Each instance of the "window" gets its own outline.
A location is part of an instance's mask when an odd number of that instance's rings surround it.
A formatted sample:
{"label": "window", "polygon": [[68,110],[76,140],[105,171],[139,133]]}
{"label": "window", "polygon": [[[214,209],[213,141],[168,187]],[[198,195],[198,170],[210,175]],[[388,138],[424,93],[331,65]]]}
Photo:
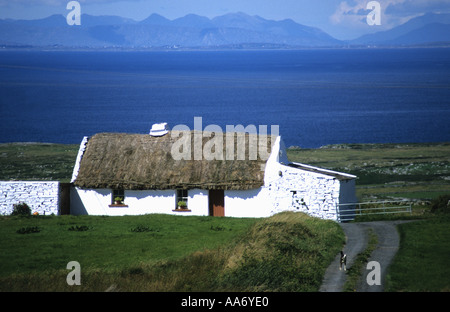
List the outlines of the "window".
{"label": "window", "polygon": [[115,189],[112,191],[111,204],[112,205],[119,206],[125,206],[125,193],[123,189]]}
{"label": "window", "polygon": [[179,204],[180,202],[184,202],[186,206],[181,208],[187,208],[188,202],[188,190],[180,189],[177,190],[176,205],[176,209],[178,209],[180,205]]}

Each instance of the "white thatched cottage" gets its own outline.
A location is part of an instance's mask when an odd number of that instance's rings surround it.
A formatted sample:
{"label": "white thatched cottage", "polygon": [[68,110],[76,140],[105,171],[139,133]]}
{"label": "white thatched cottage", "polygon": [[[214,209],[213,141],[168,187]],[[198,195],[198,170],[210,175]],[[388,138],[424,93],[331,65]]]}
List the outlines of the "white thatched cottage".
{"label": "white thatched cottage", "polygon": [[[252,134],[220,133],[209,134],[193,131],[170,131],[162,136],[154,136],[137,134],[100,133],[90,138],[85,138],[81,144],[72,179],[73,187],[71,194],[71,214],[110,215],[134,215],[156,213],[242,217],[266,217],[285,210],[302,211],[319,218],[338,220],[337,204],[355,203],[355,176],[291,162],[287,159],[285,147],[280,137]],[[180,200],[187,203],[186,209],[178,209],[177,204]],[[121,202],[114,201],[119,197]]]}

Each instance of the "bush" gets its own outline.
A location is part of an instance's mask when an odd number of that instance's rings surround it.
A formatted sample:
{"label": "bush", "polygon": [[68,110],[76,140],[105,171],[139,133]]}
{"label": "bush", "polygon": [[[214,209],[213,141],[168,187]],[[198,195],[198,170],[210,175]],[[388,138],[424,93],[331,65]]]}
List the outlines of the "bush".
{"label": "bush", "polygon": [[150,228],[147,226],[143,225],[140,225],[136,226],[137,227],[131,229],[132,232],[159,232],[159,230]]}
{"label": "bush", "polygon": [[91,228],[85,225],[80,225],[82,226],[72,226],[67,229],[70,231],[86,231],[90,229]]}
{"label": "bush", "polygon": [[446,195],[442,195],[435,199],[431,202],[431,212],[434,213],[450,213],[450,194]]}
{"label": "bush", "polygon": [[25,216],[30,216],[31,214],[31,210],[29,206],[25,203],[18,203],[20,204],[16,204],[13,206],[13,210],[11,214],[13,216],[18,216],[16,215]]}
{"label": "bush", "polygon": [[40,232],[40,228],[36,226],[32,227],[24,227],[16,231],[16,233],[21,234],[25,234],[38,233]]}

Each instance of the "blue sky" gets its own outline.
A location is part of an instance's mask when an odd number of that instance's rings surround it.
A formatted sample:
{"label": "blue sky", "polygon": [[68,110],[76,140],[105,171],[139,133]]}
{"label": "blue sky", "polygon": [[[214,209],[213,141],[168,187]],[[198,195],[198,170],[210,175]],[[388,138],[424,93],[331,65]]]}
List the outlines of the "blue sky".
{"label": "blue sky", "polygon": [[[428,12],[445,13],[450,13],[450,0],[378,0],[381,7],[381,25],[375,25],[369,26],[366,21],[366,17],[369,11],[365,8],[370,0],[78,0],[83,14],[100,15],[116,15],[131,18],[138,21],[144,19],[153,13],[157,13],[170,19],[174,19],[192,13],[205,16],[211,18],[228,13],[243,12],[252,15],[258,15],[267,19],[281,20],[289,18],[301,24],[317,27],[339,39],[352,39],[364,34],[388,29],[405,22],[411,18]],[[67,15],[66,5],[70,0],[0,0],[0,18],[27,19],[43,18],[53,14],[60,14]]]}

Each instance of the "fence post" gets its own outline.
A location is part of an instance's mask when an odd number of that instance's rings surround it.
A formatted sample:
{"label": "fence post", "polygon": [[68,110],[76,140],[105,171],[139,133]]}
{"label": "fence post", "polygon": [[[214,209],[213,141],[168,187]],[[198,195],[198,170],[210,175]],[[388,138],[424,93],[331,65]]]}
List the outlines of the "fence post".
{"label": "fence post", "polygon": [[336,202],[335,204],[336,206],[337,220],[339,222],[341,221],[340,218],[339,204]]}

